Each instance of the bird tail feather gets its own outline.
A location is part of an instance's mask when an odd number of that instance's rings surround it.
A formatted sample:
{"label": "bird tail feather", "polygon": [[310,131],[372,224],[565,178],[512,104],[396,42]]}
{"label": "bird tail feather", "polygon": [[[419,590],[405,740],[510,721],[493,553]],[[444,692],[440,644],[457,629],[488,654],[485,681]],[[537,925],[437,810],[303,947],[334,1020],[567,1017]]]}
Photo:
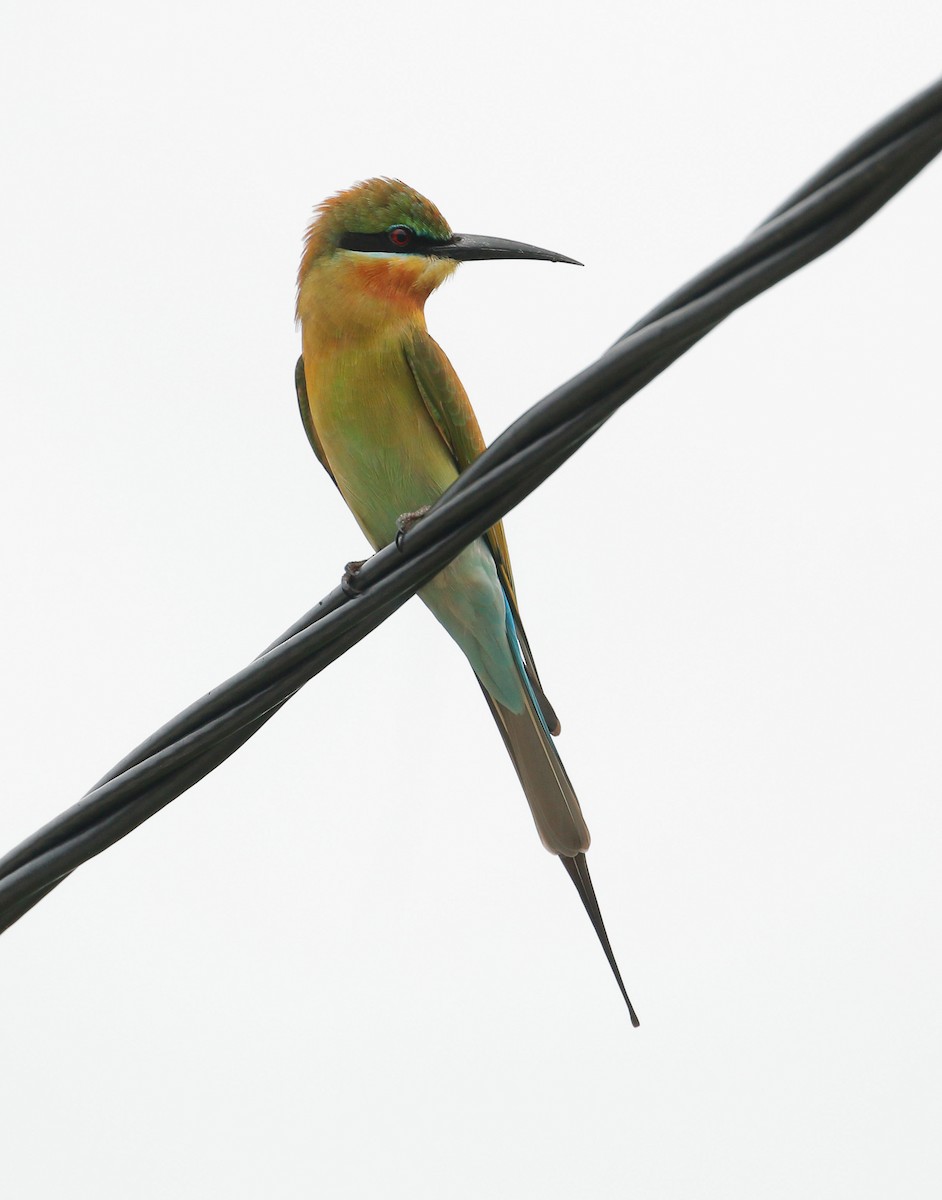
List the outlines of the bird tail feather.
{"label": "bird tail feather", "polygon": [[576,794],[550,736],[530,694],[526,692],[523,712],[514,713],[492,698],[482,684],[483,691],[517,773],[528,802],[540,837],[547,850],[557,855],[574,856],[588,849],[590,837]]}

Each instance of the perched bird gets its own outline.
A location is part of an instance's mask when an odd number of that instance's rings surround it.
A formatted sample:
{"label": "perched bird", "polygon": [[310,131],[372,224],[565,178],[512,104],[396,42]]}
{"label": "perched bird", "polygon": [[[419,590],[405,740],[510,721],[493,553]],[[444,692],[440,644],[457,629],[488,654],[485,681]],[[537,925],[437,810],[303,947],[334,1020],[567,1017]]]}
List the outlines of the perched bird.
{"label": "perched bird", "polygon": [[[560,254],[505,239],[453,233],[435,205],[400,181],[377,177],[325,200],[308,229],[298,276],[297,316],[302,328],[302,356],[295,371],[299,406],[309,442],[375,550],[385,546],[432,504],[485,447],[475,414],[451,364],[427,330],[423,307],[430,294],[465,260],[527,259],[580,264]],[[543,692],[519,615],[504,529],[499,522],[421,589],[419,595],[467,656],[510,753],[544,845],[561,859],[578,890],[612,968],[634,1024],[638,1023],[609,943],[584,856],[590,840],[577,797],[551,739],[560,725]]]}

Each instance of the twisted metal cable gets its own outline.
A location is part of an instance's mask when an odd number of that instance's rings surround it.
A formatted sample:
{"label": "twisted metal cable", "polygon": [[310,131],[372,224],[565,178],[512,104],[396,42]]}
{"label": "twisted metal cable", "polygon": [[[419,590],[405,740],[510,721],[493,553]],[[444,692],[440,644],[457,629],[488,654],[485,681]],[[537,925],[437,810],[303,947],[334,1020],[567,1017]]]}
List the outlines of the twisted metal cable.
{"label": "twisted metal cable", "polygon": [[351,597],[336,587],[251,664],[172,719],[110,770],[83,798],[0,860],[0,931],[9,927],[81,864],[119,840],[214,769],[250,738],[297,690],[388,617],[464,548],[530,493],[584,444],[619,407],[739,307],[839,243],[868,219],[942,151],[942,84],[941,80],[869,130],[801,187],[736,248],[657,305],[595,362],[521,416],[474,462],[416,526],[367,562],[357,575],[358,595]]}

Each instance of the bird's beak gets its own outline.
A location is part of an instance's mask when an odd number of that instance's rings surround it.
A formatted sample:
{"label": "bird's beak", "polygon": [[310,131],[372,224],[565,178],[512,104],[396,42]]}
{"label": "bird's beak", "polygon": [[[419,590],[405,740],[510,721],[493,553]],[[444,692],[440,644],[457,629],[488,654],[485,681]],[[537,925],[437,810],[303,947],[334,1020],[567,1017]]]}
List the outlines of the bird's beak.
{"label": "bird's beak", "polygon": [[455,234],[446,242],[436,244],[428,250],[429,255],[463,261],[527,259],[582,265],[579,261],[561,254],[524,243],[496,237],[466,234]]}

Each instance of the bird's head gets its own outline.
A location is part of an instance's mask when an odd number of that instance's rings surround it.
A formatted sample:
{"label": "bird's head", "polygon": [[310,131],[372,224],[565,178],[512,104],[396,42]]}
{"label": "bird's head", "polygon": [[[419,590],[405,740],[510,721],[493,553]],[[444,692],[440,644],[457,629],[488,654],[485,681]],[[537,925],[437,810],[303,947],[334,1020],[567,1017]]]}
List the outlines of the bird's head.
{"label": "bird's head", "polygon": [[459,262],[472,260],[529,259],[578,264],[574,259],[530,245],[493,237],[453,233],[435,205],[399,180],[378,178],[365,181],[322,202],[308,230],[298,277],[297,317],[303,321],[309,313],[323,313],[325,304],[332,307],[344,324],[379,324],[394,312],[407,313],[421,311],[430,293],[454,272]]}

